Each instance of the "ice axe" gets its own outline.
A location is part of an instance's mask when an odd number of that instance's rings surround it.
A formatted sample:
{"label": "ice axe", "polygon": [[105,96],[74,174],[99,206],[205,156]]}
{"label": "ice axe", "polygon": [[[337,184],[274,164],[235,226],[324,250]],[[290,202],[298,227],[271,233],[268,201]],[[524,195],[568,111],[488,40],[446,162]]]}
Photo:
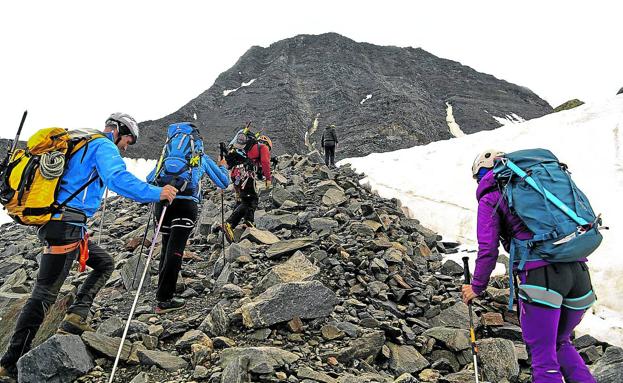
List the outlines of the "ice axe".
{"label": "ice axe", "polygon": [[[474,367],[475,375],[475,379],[476,383],[479,383],[478,360],[478,347],[476,343],[475,330],[474,325],[473,314],[473,310],[471,300],[468,304],[469,311],[470,329],[470,336],[471,350],[473,358]],[[464,270],[464,277],[466,286],[471,284],[471,279],[468,262],[469,258],[467,256],[462,258]]]}

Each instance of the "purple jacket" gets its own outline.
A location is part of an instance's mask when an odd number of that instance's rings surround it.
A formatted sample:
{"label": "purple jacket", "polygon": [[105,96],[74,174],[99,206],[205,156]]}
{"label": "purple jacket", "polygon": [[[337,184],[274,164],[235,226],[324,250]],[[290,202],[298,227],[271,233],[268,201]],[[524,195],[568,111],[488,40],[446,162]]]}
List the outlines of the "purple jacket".
{"label": "purple jacket", "polygon": [[[478,202],[477,224],[478,252],[475,269],[473,273],[472,286],[474,293],[479,295],[486,289],[492,272],[495,267],[497,258],[499,254],[498,249],[500,240],[508,252],[511,238],[526,240],[532,238],[533,234],[525,225],[520,218],[511,213],[506,200],[502,198],[492,171],[489,171],[481,180],[478,186],[476,194]],[[529,268],[532,269],[546,265],[547,261],[531,262]]]}

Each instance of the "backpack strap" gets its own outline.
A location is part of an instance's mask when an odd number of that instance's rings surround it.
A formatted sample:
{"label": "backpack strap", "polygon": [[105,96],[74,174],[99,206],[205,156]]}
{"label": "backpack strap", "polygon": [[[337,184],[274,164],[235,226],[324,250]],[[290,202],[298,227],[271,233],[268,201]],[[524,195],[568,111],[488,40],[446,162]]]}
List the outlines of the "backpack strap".
{"label": "backpack strap", "polygon": [[581,226],[589,225],[589,222],[578,216],[577,213],[570,208],[563,202],[543,187],[540,187],[534,179],[510,160],[508,159],[504,159],[506,166],[523,179],[534,189],[538,192],[543,195],[544,198],[552,203],[577,223]]}

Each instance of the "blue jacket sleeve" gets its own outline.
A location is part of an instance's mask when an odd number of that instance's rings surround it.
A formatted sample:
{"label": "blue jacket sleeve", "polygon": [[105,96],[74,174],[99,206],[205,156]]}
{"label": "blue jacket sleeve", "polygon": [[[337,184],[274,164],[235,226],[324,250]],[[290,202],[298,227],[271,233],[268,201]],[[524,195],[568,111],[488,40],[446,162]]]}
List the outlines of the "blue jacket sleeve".
{"label": "blue jacket sleeve", "polygon": [[97,148],[95,153],[96,167],[98,174],[106,186],[116,193],[141,203],[158,202],[160,199],[161,188],[149,184],[140,180],[131,173],[127,171],[125,163],[121,157],[117,148],[112,142],[103,141]]}
{"label": "blue jacket sleeve", "polygon": [[218,188],[223,189],[227,188],[229,185],[229,178],[227,169],[223,166],[219,167],[217,165],[209,156],[204,154],[202,158],[202,167],[204,171],[208,176],[215,184]]}

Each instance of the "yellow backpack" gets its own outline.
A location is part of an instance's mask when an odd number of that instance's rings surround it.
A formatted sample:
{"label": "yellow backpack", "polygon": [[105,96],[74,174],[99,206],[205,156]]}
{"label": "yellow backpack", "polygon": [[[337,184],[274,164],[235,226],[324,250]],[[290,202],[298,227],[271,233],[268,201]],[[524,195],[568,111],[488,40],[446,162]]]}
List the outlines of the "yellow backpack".
{"label": "yellow backpack", "polygon": [[95,130],[82,130],[68,131],[62,128],[53,127],[39,130],[28,140],[26,149],[14,150],[3,173],[4,178],[0,189],[0,202],[7,209],[9,216],[18,223],[26,225],[40,226],[50,221],[52,216],[70,200],[98,177],[94,177],[78,191],[60,204],[56,200],[61,178],[72,155],[96,138],[106,137],[100,132]]}

